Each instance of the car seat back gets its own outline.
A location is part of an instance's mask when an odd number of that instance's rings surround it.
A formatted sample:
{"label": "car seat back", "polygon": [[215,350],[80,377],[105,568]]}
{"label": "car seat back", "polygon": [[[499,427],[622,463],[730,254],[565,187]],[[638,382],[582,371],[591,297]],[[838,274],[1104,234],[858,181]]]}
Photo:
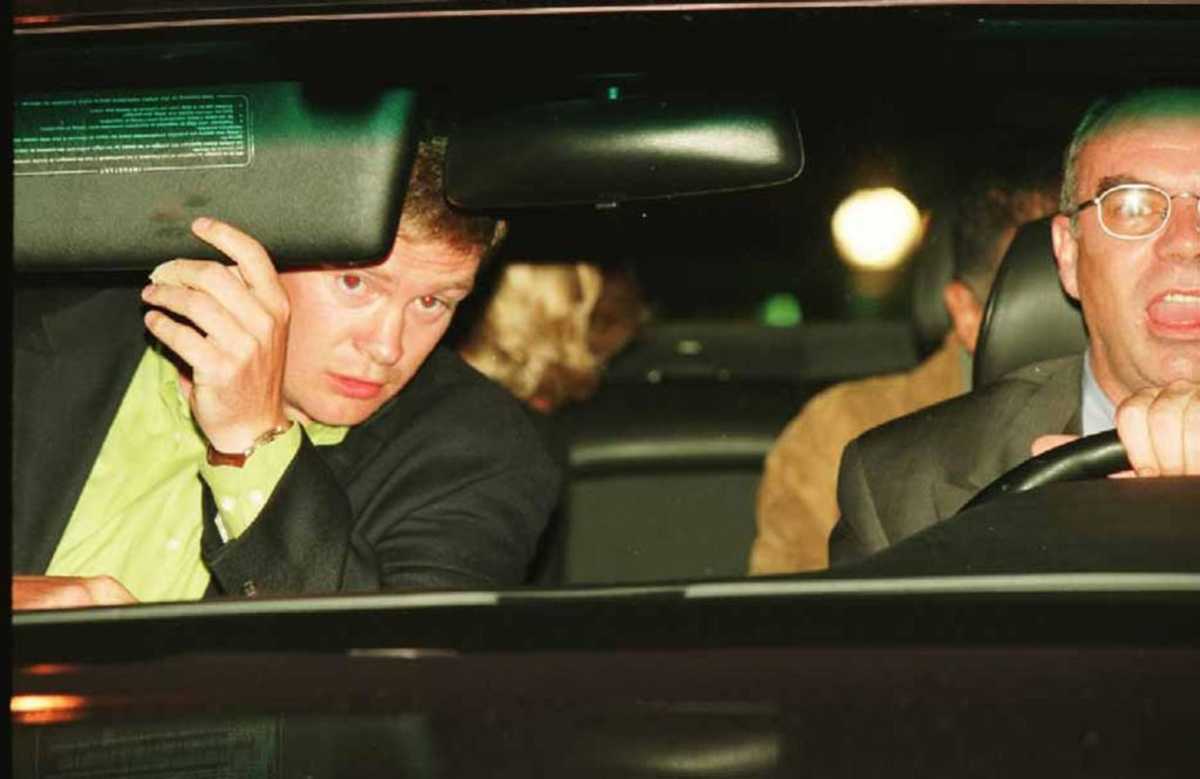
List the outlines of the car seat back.
{"label": "car seat back", "polygon": [[796,328],[768,328],[749,325],[682,323],[653,326],[610,366],[603,388],[587,402],[567,407],[553,421],[568,451],[569,479],[534,568],[532,582],[543,585],[600,584],[740,577],[747,573],[750,548],[756,533],[755,506],[764,457],[785,425],[812,394],[833,381],[908,368],[917,361],[908,322],[861,322],[846,324],[815,323]]}
{"label": "car seat back", "polygon": [[1063,292],[1058,275],[1050,237],[1050,217],[1027,224],[1021,229],[1004,257],[989,296],[979,334],[973,365],[973,386],[979,388],[1027,364],[1085,351],[1087,343],[1083,319],[1077,304]]}
{"label": "car seat back", "polygon": [[755,531],[755,497],[766,452],[798,403],[792,389],[782,384],[743,385],[727,382],[684,382],[665,384],[616,384],[606,387],[590,403],[566,410],[560,420],[569,439],[569,479],[533,579],[540,584],[604,584],[744,576]]}

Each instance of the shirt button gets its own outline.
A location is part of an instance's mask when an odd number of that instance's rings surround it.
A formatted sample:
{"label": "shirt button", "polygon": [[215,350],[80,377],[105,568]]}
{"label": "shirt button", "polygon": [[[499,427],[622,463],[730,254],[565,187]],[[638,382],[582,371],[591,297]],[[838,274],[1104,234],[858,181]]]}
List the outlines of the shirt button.
{"label": "shirt button", "polygon": [[166,547],[167,550],[173,552],[178,551],[182,545],[180,541],[175,538],[167,540]]}

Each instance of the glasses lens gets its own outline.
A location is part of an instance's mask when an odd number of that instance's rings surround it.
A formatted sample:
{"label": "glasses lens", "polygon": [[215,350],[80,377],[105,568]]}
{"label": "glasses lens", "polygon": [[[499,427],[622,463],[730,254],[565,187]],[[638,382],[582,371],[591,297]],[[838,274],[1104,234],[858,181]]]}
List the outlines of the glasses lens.
{"label": "glasses lens", "polygon": [[1100,198],[1100,216],[1105,227],[1115,234],[1125,237],[1139,237],[1152,234],[1162,226],[1168,217],[1170,200],[1166,194],[1150,186],[1124,186],[1109,191]]}

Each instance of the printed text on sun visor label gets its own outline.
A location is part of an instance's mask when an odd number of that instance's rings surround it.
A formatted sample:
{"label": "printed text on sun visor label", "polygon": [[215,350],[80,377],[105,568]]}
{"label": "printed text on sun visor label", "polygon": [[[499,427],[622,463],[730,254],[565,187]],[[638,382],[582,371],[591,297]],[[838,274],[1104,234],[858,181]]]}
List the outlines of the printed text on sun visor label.
{"label": "printed text on sun visor label", "polygon": [[137,173],[145,171],[249,166],[253,155],[248,99],[240,95],[190,94],[143,95],[139,96],[25,99],[15,101],[13,137],[14,175],[53,175],[95,173]]}

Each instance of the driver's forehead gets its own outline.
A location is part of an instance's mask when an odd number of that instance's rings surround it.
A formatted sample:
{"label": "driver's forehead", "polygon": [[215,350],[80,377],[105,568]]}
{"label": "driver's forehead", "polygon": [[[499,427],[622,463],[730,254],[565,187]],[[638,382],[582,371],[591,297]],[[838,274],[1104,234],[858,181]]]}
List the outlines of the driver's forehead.
{"label": "driver's forehead", "polygon": [[1104,131],[1085,145],[1079,159],[1079,198],[1095,197],[1107,184],[1135,182],[1154,184],[1172,191],[1196,191],[1200,186],[1200,116],[1192,118],[1149,118],[1121,123]]}

